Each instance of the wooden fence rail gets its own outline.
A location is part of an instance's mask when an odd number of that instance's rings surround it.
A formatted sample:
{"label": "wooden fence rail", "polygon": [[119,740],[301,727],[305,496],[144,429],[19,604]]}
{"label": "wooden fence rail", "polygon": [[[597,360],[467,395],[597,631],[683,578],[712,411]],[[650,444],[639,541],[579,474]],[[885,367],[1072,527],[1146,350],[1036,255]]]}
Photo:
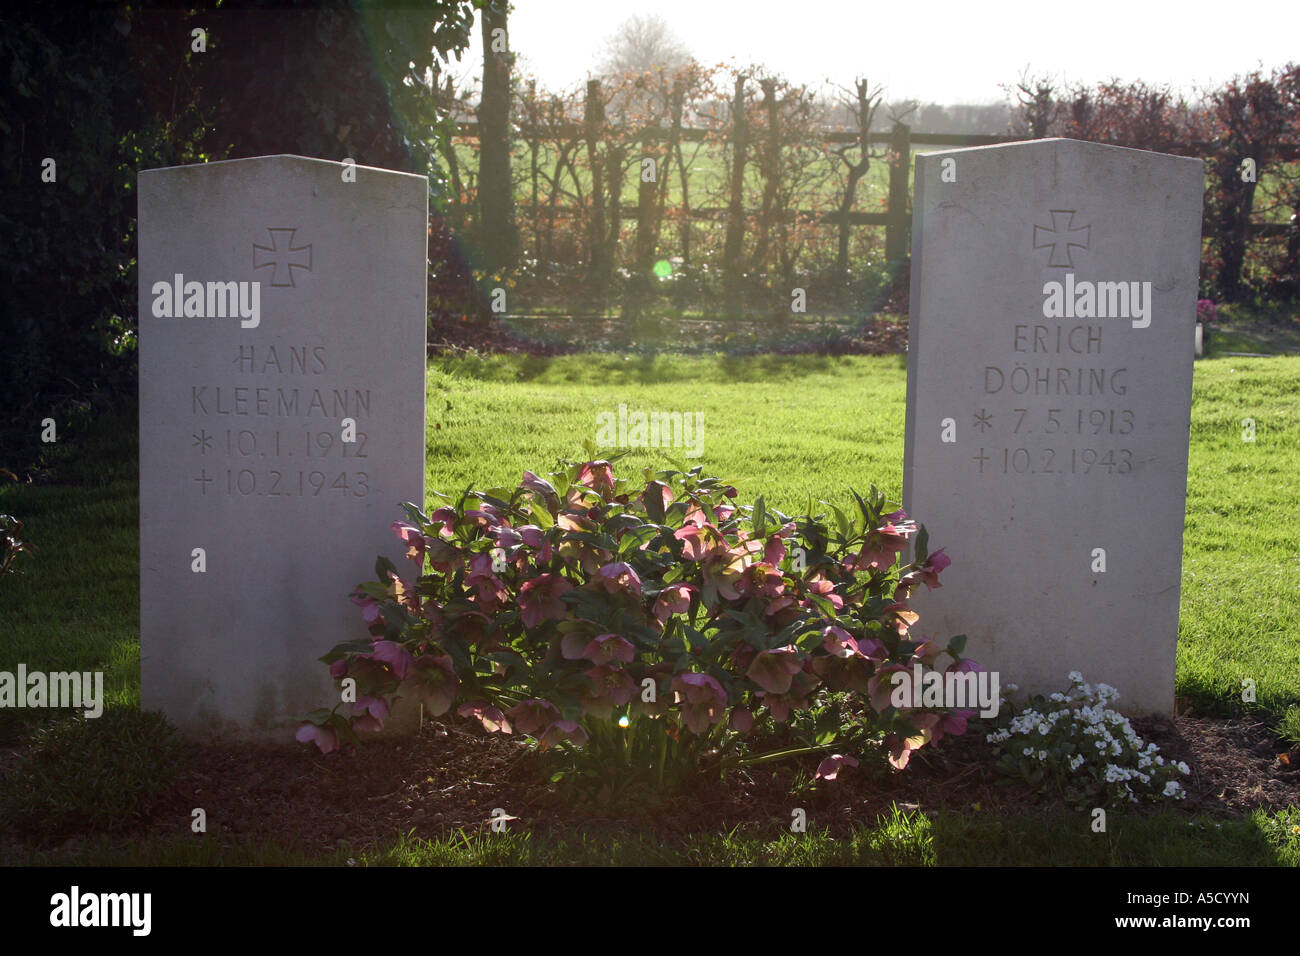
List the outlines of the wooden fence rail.
{"label": "wooden fence rail", "polygon": [[[1004,135],[912,132],[907,125],[898,122],[891,131],[869,133],[869,142],[889,144],[889,195],[887,211],[879,213],[849,212],[846,217],[850,225],[886,227],[886,260],[897,263],[908,258],[910,222],[908,178],[912,146],[931,146],[953,148],[992,145],[1024,141],[1023,137]],[[579,124],[562,124],[548,127],[520,125],[515,138],[524,141],[536,139],[561,138],[584,142],[592,136],[592,127]],[[826,225],[841,223],[842,213],[817,210],[792,210],[781,217],[787,222],[800,219]],[[533,205],[525,202],[518,209],[562,219],[588,214],[583,210],[568,206]],[[676,218],[691,221],[726,221],[729,210],[724,207],[693,208]],[[1285,223],[1251,223],[1247,230],[1253,238],[1272,238],[1286,235],[1290,227]],[[824,143],[851,143],[860,140],[857,133],[828,130],[821,134]],[[678,131],[683,141],[702,141],[718,132],[700,128],[681,127]],[[666,139],[672,131],[666,128],[649,128],[635,133],[630,141]],[[1281,144],[1273,148],[1284,160],[1300,159],[1300,144]],[[641,214],[637,204],[619,204],[621,219],[637,222]],[[477,139],[477,124],[472,121],[458,125],[458,138]],[[1196,142],[1187,145],[1187,152],[1207,152],[1213,144]]]}

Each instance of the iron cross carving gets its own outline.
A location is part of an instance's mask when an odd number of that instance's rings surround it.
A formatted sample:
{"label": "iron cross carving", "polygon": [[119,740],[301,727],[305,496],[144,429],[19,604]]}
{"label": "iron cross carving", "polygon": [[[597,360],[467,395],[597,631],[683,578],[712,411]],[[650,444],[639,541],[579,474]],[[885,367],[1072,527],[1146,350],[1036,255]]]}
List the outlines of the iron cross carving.
{"label": "iron cross carving", "polygon": [[1050,228],[1037,225],[1033,226],[1033,245],[1034,249],[1051,247],[1048,267],[1073,268],[1070,248],[1088,249],[1089,245],[1091,226],[1071,227],[1075,210],[1050,209],[1052,224]]}
{"label": "iron cross carving", "polygon": [[253,244],[254,269],[272,268],[273,272],[270,285],[274,287],[295,287],[293,269],[304,269],[310,273],[312,266],[312,244],[295,247],[292,242],[297,228],[268,228],[271,238],[271,246]]}

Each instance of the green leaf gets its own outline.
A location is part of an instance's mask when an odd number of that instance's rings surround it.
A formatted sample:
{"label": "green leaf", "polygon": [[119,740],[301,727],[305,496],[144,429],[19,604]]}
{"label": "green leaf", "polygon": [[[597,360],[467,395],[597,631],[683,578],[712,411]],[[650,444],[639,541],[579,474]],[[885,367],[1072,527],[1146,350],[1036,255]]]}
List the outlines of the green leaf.
{"label": "green leaf", "polygon": [[618,552],[621,556],[633,549],[638,547],[654,538],[659,533],[659,527],[655,525],[643,525],[623,535],[619,542]]}
{"label": "green leaf", "polygon": [[916,538],[914,550],[914,561],[918,564],[924,564],[928,556],[928,532],[922,524]]}
{"label": "green leaf", "polygon": [[429,524],[429,518],[423,511],[411,502],[404,502],[401,506],[412,523],[418,527],[422,528]]}
{"label": "green leaf", "polygon": [[953,637],[949,642],[948,651],[950,655],[955,656],[961,655],[965,648],[967,643],[967,635],[960,634]]}
{"label": "green leaf", "polygon": [[644,495],[644,502],[648,516],[657,524],[663,524],[665,516],[664,497],[663,492],[668,486],[656,481],[649,484]]}
{"label": "green leaf", "polygon": [[544,531],[549,529],[554,526],[555,520],[550,513],[544,503],[534,499],[529,501],[528,506],[528,511],[536,525]]}
{"label": "green leaf", "polygon": [[835,618],[839,615],[833,604],[829,599],[822,595],[809,592],[807,596],[828,618]]}
{"label": "green leaf", "polygon": [[842,538],[847,539],[849,535],[850,527],[849,521],[840,508],[832,504],[830,506],[836,521],[838,530]]}

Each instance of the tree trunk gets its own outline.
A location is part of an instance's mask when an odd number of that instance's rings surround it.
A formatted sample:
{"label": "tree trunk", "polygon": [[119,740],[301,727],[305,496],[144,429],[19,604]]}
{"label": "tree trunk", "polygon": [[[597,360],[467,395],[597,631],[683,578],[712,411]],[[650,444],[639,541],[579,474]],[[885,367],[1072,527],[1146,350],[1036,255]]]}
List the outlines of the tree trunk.
{"label": "tree trunk", "polygon": [[743,195],[744,174],[747,157],[747,125],[744,112],[744,91],[745,77],[736,78],[732,108],[732,126],[733,154],[727,222],[724,244],[724,280],[726,288],[724,308],[728,316],[739,317],[743,311],[741,265],[744,235],[744,218]]}
{"label": "tree trunk", "polygon": [[509,138],[511,58],[506,42],[507,14],[505,0],[495,0],[483,7],[481,19],[484,54],[482,98],[479,111],[480,159],[478,191],[483,264],[490,275],[514,267],[518,241],[514,217],[513,188]]}
{"label": "tree trunk", "polygon": [[604,119],[600,80],[592,80],[588,82],[584,113],[584,126],[592,184],[591,216],[588,229],[590,275],[589,280],[597,311],[603,311],[607,291],[610,262],[607,256],[605,209],[606,205],[601,137]]}
{"label": "tree trunk", "polygon": [[769,252],[777,192],[779,185],[780,148],[778,107],[776,97],[776,85],[774,79],[762,79],[760,83],[763,93],[763,106],[767,121],[767,132],[761,152],[760,168],[763,180],[763,189],[758,224],[758,235],[754,260],[755,267],[761,272],[770,273]]}

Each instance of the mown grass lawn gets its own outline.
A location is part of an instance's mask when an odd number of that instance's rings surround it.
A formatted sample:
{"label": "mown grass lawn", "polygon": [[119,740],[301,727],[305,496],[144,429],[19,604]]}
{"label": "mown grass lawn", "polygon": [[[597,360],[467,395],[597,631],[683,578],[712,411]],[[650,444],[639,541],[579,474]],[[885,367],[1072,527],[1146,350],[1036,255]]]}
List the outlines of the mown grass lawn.
{"label": "mown grass lawn", "polygon": [[[762,493],[770,507],[796,512],[819,500],[847,503],[850,489],[874,484],[897,499],[902,479],[905,364],[902,357],[758,356],[753,358],[586,355],[551,358],[508,356],[442,358],[431,363],[428,378],[427,486],[451,495],[468,486],[514,485],[524,469],[546,471],[560,458],[577,458],[596,435],[598,413],[628,408],[703,413],[702,457],[687,460],[736,483],[743,503]],[[1238,712],[1243,678],[1256,682],[1259,711],[1274,723],[1300,696],[1300,516],[1294,482],[1300,460],[1300,357],[1217,358],[1196,363],[1177,675],[1178,694],[1203,712]],[[0,581],[0,669],[105,670],[108,706],[138,706],[138,510],[133,469],[135,413],[128,407],[74,440],[83,451],[82,476],[102,482],[85,487],[1,485],[0,512],[19,516],[36,551],[19,559],[25,574]],[[1056,825],[1013,820],[995,824],[1028,830],[1013,852],[986,820],[958,817],[945,831],[922,816],[905,827],[915,843],[915,827],[927,827],[930,848],[908,862],[1055,863],[1300,862],[1294,821],[1260,814],[1253,819],[1200,830],[1183,816],[1160,815],[1132,822],[1134,836],[1114,851],[1102,840],[1074,845]],[[791,854],[823,852],[761,840],[729,844],[720,834],[717,843],[676,850],[661,862],[799,862]],[[363,857],[362,862],[484,862],[470,845],[449,840],[436,845],[401,844]],[[519,852],[538,862],[583,862],[593,850],[529,842],[520,835]],[[831,845],[823,862],[894,862],[866,832],[854,849]],[[665,452],[651,449],[628,453],[617,469],[665,466]],[[191,862],[203,862],[201,848],[141,848],[139,852],[160,863],[174,853]],[[0,744],[12,742],[30,712],[9,712],[0,725]],[[1254,441],[1243,441],[1243,418],[1255,423]],[[942,528],[931,528],[932,541],[942,545]]]}

